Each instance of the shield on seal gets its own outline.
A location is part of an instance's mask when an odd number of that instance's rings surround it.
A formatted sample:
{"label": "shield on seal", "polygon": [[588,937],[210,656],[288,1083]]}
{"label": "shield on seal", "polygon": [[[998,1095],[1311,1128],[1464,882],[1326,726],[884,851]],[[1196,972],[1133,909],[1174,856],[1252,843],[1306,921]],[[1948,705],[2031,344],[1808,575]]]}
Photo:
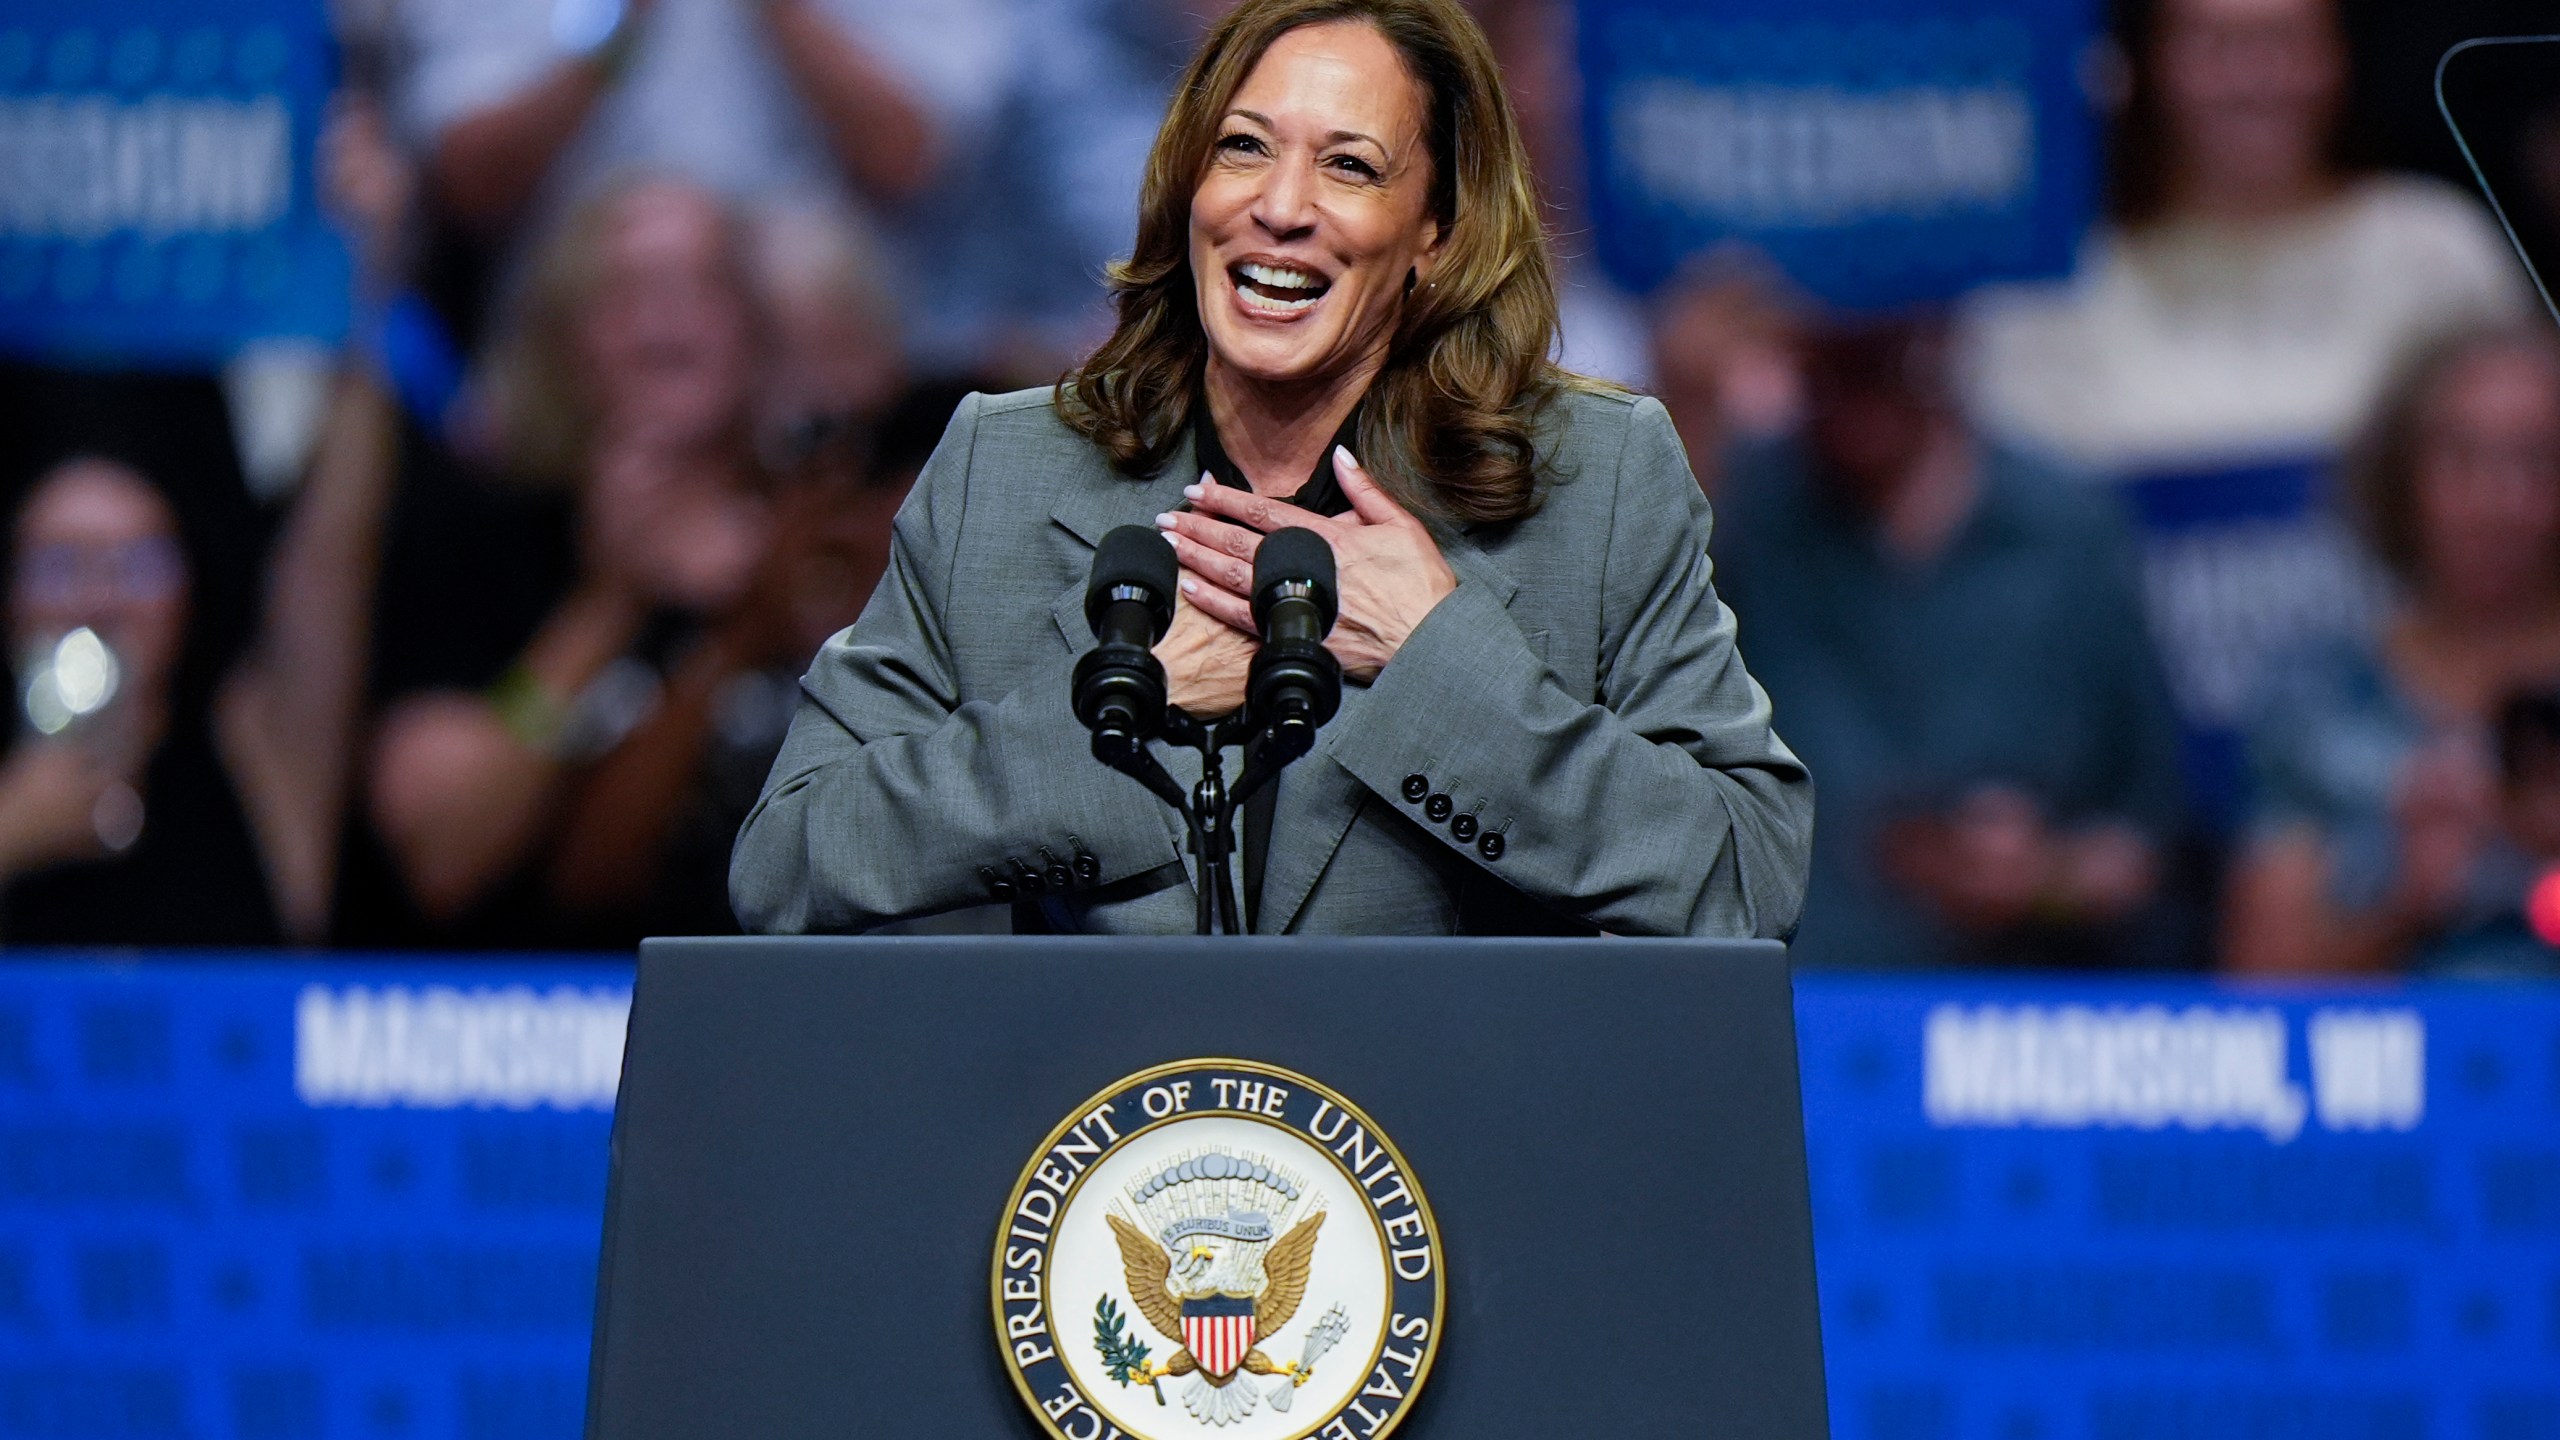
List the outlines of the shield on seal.
{"label": "shield on seal", "polygon": [[1216,1296],[1182,1302],[1182,1322],[1185,1344],[1204,1372],[1222,1382],[1242,1364],[1256,1342],[1255,1300],[1248,1298]]}

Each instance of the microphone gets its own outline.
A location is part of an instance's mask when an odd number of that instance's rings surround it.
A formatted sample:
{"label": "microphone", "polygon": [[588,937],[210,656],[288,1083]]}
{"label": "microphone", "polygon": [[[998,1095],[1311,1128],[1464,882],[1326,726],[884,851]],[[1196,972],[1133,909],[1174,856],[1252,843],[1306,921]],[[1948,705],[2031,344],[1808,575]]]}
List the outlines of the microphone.
{"label": "microphone", "polygon": [[1073,711],[1094,736],[1094,753],[1108,763],[1134,755],[1164,727],[1168,682],[1152,648],[1172,624],[1178,575],[1177,561],[1167,540],[1150,526],[1128,525],[1109,531],[1097,548],[1086,593],[1085,613],[1098,645],[1078,661],[1073,678]]}
{"label": "microphone", "polygon": [[1252,610],[1263,641],[1248,674],[1248,712],[1256,728],[1265,731],[1276,762],[1284,764],[1311,749],[1316,731],[1338,711],[1341,693],[1340,665],[1322,643],[1337,618],[1336,563],[1331,546],[1315,531],[1294,527],[1275,531],[1262,540],[1254,562]]}

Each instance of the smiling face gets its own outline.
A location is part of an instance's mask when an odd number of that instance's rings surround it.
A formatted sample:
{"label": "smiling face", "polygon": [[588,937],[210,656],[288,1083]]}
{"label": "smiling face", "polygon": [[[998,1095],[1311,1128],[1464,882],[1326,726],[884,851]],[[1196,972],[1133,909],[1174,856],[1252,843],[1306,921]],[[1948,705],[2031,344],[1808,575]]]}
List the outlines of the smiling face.
{"label": "smiling face", "polygon": [[1429,207],[1434,175],[1425,137],[1425,97],[1389,40],[1366,22],[1347,21],[1301,27],[1274,40],[1231,100],[1191,207],[1189,261],[1213,365],[1247,381],[1278,385],[1322,383],[1377,369],[1395,332],[1409,273],[1427,279],[1440,234]]}
{"label": "smiling face", "polygon": [[2547,351],[2510,345],[2482,349],[2446,369],[2421,408],[2413,478],[2418,584],[2441,601],[2471,615],[2529,614],[2552,593],[2554,556],[2560,554],[2560,371]]}
{"label": "smiling face", "polygon": [[658,182],[643,185],[618,199],[605,235],[599,280],[578,318],[577,350],[600,413],[619,423],[645,420],[675,444],[699,444],[713,439],[738,422],[747,399],[755,364],[750,306],[740,288],[729,225],[716,199],[684,183]]}
{"label": "smiling face", "polygon": [[2217,193],[2242,193],[2259,189],[2291,190],[2314,178],[2326,167],[2326,145],[2346,79],[2346,59],[2333,0],[2168,0],[2157,50],[2164,120],[2189,175]]}
{"label": "smiling face", "polygon": [[13,584],[9,600],[10,642],[18,653],[84,626],[96,632],[122,664],[129,684],[156,691],[175,668],[183,641],[189,606],[189,575],[169,503],[142,476],[116,462],[85,458],[65,463],[40,481],[24,503],[16,524]]}

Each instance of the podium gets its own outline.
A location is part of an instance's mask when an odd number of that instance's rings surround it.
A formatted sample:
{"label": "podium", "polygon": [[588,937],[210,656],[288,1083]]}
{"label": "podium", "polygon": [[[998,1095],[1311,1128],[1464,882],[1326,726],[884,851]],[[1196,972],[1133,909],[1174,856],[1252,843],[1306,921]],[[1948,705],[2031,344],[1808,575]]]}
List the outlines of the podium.
{"label": "podium", "polygon": [[[818,938],[661,940],[642,947],[615,1131],[586,1433],[604,1439],[1110,1436],[1125,1417],[1138,1435],[1368,1437],[1381,1421],[1401,1440],[1695,1436],[1817,1440],[1827,1434],[1790,982],[1776,944],[1600,940]],[[1376,1378],[1339,1411],[1320,1392],[1364,1379],[1365,1263],[1383,1264],[1396,1333],[1428,1329],[1432,1352],[1382,1337]],[[1167,1296],[1191,1269],[1244,1263],[1245,1281],[1202,1281],[1199,1303],[1143,1294],[1168,1263]],[[1197,1118],[1269,1136],[1242,1149],[1152,1127]],[[1115,1255],[1067,1254],[1074,1225],[1125,1236]],[[1102,1377],[1113,1336],[1143,1337],[1152,1358]],[[1328,1302],[1355,1332],[1330,1354],[1311,1336]],[[1260,1311],[1231,1355],[1213,1322]],[[1183,1405],[1244,1405],[1245,1418],[1198,1420]],[[1307,1401],[1280,1414],[1302,1355]],[[1214,1214],[1184,1194],[1227,1194]],[[1049,1311],[1026,1297],[1055,1280]],[[1243,1117],[1202,1114],[1221,1097]]]}

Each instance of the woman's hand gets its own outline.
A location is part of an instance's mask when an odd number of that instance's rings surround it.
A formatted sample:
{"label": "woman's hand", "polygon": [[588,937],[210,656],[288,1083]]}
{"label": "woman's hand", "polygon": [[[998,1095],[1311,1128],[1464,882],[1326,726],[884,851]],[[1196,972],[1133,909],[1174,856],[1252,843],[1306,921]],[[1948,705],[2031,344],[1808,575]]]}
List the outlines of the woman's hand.
{"label": "woman's hand", "polygon": [[2490,759],[2466,736],[2441,736],[2415,749],[2402,765],[2395,784],[2392,812],[2398,834],[2398,869],[2385,902],[2388,918],[2423,936],[2452,918],[2469,898],[2474,871],[2496,828],[2496,781]]}
{"label": "woman's hand", "polygon": [[1333,456],[1341,488],[1354,509],[1348,516],[1328,517],[1203,479],[1186,490],[1195,511],[1158,517],[1158,524],[1172,536],[1184,571],[1184,595],[1208,615],[1248,635],[1256,634],[1251,608],[1252,563],[1264,533],[1294,526],[1316,531],[1332,545],[1336,559],[1340,617],[1326,642],[1351,680],[1367,684],[1388,663],[1427,614],[1456,587],[1457,579],[1422,522],[1387,496],[1347,450],[1337,446]]}
{"label": "woman's hand", "polygon": [[1198,719],[1218,719],[1240,710],[1245,702],[1247,674],[1260,644],[1249,628],[1240,630],[1215,618],[1187,596],[1178,596],[1175,620],[1153,652],[1166,669],[1169,703]]}
{"label": "woman's hand", "polygon": [[0,880],[52,864],[104,855],[110,851],[101,834],[99,809],[109,791],[123,784],[121,776],[85,746],[75,742],[24,739],[0,771]]}
{"label": "woman's hand", "polygon": [[728,487],[725,475],[688,464],[661,425],[642,423],[611,426],[599,443],[584,500],[586,563],[589,580],[647,606],[665,605],[705,612],[724,610],[740,599],[768,548],[771,526],[769,508],[762,499]]}

